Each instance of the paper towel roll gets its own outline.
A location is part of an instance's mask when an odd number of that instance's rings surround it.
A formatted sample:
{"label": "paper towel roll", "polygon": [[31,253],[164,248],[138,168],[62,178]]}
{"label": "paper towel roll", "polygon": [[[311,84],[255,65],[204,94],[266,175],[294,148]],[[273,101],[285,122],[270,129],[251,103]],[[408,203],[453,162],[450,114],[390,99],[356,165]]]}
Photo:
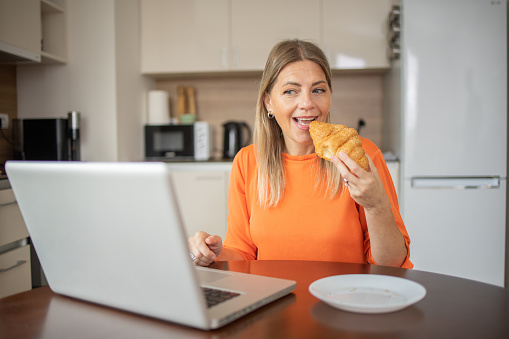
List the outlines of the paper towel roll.
{"label": "paper towel roll", "polygon": [[151,125],[169,124],[170,122],[169,101],[169,97],[167,91],[158,90],[154,90],[148,92],[148,124]]}

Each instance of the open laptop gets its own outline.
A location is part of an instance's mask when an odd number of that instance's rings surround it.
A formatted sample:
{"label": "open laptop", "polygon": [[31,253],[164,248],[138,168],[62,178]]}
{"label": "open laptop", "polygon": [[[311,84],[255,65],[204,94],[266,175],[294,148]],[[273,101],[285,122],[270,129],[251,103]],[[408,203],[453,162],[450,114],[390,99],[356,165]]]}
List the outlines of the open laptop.
{"label": "open laptop", "polygon": [[[201,329],[212,329],[220,327],[268,303],[291,293],[297,285],[294,281],[240,273],[195,267],[190,258],[184,229],[173,187],[171,174],[166,164],[153,162],[121,163],[9,161],[6,165],[6,172],[50,287],[56,293]],[[208,308],[203,287],[233,292],[228,300]]]}

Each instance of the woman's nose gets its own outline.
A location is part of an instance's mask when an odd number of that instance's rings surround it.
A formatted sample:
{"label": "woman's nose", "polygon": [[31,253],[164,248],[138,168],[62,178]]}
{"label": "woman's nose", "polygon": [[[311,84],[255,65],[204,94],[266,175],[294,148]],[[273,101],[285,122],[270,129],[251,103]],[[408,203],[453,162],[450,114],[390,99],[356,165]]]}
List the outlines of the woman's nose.
{"label": "woman's nose", "polygon": [[299,102],[299,108],[301,109],[308,110],[314,107],[314,104],[313,99],[310,93],[303,91]]}

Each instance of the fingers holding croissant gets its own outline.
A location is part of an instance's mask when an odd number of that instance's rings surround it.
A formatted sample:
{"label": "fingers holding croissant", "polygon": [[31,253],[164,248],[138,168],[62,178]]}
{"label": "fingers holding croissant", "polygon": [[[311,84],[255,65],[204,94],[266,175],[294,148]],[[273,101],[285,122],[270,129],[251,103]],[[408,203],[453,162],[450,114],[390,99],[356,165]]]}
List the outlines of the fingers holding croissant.
{"label": "fingers holding croissant", "polygon": [[331,161],[331,157],[338,154],[342,151],[349,155],[360,167],[367,171],[369,167],[369,163],[362,146],[362,142],[356,130],[340,124],[333,124],[316,121],[312,121],[309,130],[313,141],[317,155],[326,160]]}

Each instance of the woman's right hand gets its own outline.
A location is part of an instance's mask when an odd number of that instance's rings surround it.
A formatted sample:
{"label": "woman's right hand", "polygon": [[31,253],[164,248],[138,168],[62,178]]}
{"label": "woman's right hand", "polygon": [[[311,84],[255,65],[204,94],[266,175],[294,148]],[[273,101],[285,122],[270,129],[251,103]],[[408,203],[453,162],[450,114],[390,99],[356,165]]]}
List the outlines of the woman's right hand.
{"label": "woman's right hand", "polygon": [[211,235],[205,232],[199,231],[192,237],[188,238],[188,245],[190,253],[194,257],[193,264],[201,266],[207,266],[216,261],[223,248],[222,241],[221,237],[215,235]]}

